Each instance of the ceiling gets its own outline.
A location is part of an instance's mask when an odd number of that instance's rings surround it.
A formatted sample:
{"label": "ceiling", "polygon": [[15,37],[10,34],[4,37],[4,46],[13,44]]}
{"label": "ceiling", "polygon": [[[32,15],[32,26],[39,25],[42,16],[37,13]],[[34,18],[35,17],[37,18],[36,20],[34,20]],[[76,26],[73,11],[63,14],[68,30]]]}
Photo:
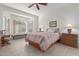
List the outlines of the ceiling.
{"label": "ceiling", "polygon": [[57,9],[57,8],[66,7],[64,6],[69,6],[71,4],[63,3],[48,3],[48,5],[46,6],[41,6],[40,4],[40,10],[36,10],[38,9],[34,6],[30,8],[27,7],[33,3],[2,3],[2,5],[5,5],[12,8],[18,9],[23,11],[28,12],[32,14],[38,15],[43,13],[50,12],[53,10],[53,11]]}

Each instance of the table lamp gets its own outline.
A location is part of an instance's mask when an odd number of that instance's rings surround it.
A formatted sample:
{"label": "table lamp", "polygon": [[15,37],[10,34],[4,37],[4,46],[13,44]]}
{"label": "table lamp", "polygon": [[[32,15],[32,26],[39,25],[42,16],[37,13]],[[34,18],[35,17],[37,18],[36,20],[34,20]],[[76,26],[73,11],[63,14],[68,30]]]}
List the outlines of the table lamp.
{"label": "table lamp", "polygon": [[67,26],[68,30],[67,28],[68,34],[71,34],[72,30],[72,26],[73,25],[69,24]]}

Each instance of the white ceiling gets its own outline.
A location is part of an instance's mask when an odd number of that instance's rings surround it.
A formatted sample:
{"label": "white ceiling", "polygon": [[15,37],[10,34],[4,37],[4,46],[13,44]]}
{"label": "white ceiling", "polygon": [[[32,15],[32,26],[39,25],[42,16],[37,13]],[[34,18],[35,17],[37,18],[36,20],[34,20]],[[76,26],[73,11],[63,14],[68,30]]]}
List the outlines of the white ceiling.
{"label": "white ceiling", "polygon": [[48,5],[46,6],[41,6],[40,4],[40,10],[36,10],[38,9],[34,6],[30,8],[27,7],[33,3],[4,3],[1,5],[5,5],[9,7],[21,10],[27,12],[37,15],[44,13],[49,12],[53,10],[56,10],[57,8],[66,7],[64,6],[69,6],[71,4],[63,3],[48,3]]}

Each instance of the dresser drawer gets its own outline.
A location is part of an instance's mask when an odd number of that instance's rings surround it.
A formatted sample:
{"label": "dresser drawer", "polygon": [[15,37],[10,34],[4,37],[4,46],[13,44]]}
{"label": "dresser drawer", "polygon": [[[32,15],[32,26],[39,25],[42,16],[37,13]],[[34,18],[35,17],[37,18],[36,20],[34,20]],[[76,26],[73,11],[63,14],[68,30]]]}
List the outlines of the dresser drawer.
{"label": "dresser drawer", "polygon": [[69,35],[65,34],[67,35],[62,35],[61,38],[62,38],[65,39],[63,38],[68,39],[77,39],[77,35]]}
{"label": "dresser drawer", "polygon": [[60,42],[66,45],[73,46],[73,47],[77,47],[77,35],[75,34],[63,34],[62,33]]}
{"label": "dresser drawer", "polygon": [[62,43],[70,46],[77,47],[77,41],[76,40],[72,40],[71,38],[71,40],[67,39],[59,41]]}
{"label": "dresser drawer", "polygon": [[78,36],[76,35],[75,35],[67,34],[69,35],[65,34],[60,35],[63,37],[70,37],[74,38]]}

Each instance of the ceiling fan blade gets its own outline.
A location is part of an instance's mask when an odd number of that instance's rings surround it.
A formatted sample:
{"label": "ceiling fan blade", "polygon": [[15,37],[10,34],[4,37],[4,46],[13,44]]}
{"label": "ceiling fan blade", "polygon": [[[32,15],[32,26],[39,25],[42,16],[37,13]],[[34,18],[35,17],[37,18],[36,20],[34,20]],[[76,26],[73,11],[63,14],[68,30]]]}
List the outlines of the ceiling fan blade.
{"label": "ceiling fan blade", "polygon": [[36,5],[37,9],[39,10],[40,9],[37,3]]}
{"label": "ceiling fan blade", "polygon": [[43,5],[47,5],[47,3],[39,3],[37,4]]}
{"label": "ceiling fan blade", "polygon": [[35,3],[27,7],[30,8],[31,8],[34,4],[35,6]]}

